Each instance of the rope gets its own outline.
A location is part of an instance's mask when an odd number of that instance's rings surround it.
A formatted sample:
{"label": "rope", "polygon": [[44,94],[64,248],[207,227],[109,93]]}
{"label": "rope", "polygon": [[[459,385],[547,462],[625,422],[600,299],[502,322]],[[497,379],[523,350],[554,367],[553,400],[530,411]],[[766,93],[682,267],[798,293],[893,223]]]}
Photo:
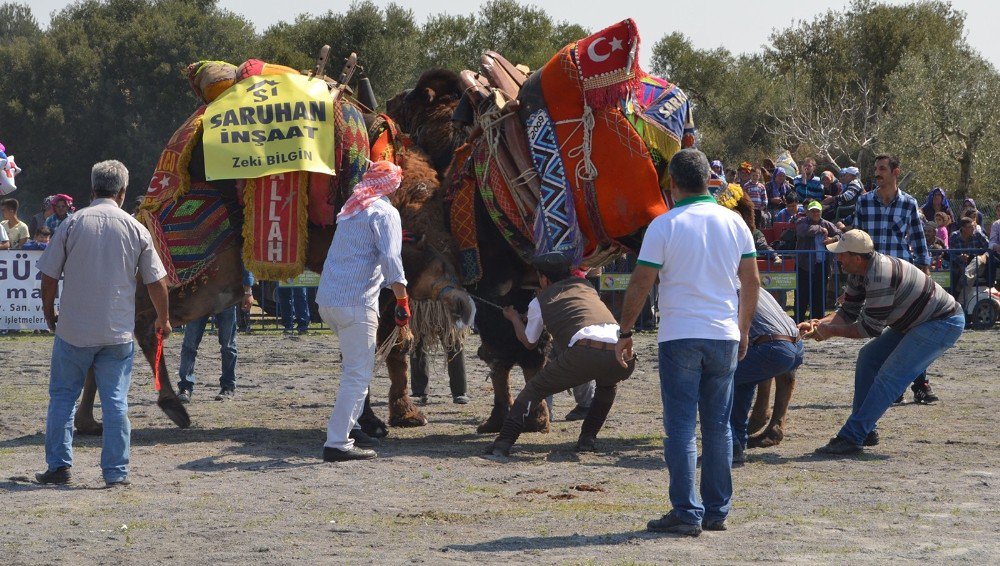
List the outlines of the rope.
{"label": "rope", "polygon": [[592,133],[596,122],[592,109],[585,104],[582,118],[557,121],[556,124],[579,123],[567,138],[571,139],[582,125],[583,129],[583,140],[580,146],[575,147],[567,152],[567,157],[576,158],[582,157],[575,167],[574,173],[576,177],[578,186],[587,181],[592,181],[597,178],[598,171],[591,159],[592,149]]}
{"label": "rope", "polygon": [[160,366],[163,356],[163,334],[161,329],[156,332],[156,349],[154,365],[154,387],[157,392],[161,391]]}
{"label": "rope", "polygon": [[469,293],[472,298],[484,304],[495,308],[502,311],[504,307],[471,293]]}

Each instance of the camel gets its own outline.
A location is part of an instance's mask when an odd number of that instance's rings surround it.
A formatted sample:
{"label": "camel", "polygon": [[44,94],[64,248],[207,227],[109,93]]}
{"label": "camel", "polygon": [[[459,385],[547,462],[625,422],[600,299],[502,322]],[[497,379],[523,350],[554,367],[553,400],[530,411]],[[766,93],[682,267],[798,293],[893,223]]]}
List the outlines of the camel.
{"label": "camel", "polygon": [[[402,140],[396,140],[395,160],[404,170],[403,183],[390,199],[399,211],[403,229],[413,236],[403,244],[402,257],[414,314],[410,325],[416,332],[430,333],[432,339],[472,323],[475,307],[469,295],[459,284],[451,252],[451,237],[446,228],[440,184],[426,154]],[[242,300],[242,237],[236,243],[217,252],[211,274],[170,289],[170,321],[174,327],[231,306]],[[157,340],[153,328],[155,313],[144,285],[137,285],[135,338],[159,383],[158,405],[179,428],[190,427],[191,420],[186,408],[180,403],[171,383],[165,360],[157,358]],[[394,426],[422,426],[428,420],[409,398],[407,383],[410,340],[402,340],[389,351],[386,363],[391,382],[389,394],[389,423]],[[335,230],[335,225],[322,226],[309,223],[306,268],[320,274]],[[97,383],[90,372],[75,420],[76,429],[83,434],[101,434],[102,428],[92,415]],[[240,188],[236,181],[205,182],[204,164],[199,140],[188,168],[192,184],[210,185],[228,200],[235,201]],[[381,316],[377,336],[380,345],[388,339],[394,327],[393,317],[387,313],[391,306],[390,293],[384,291],[380,299]],[[387,434],[386,426],[374,413],[366,399],[365,411],[359,421],[368,434],[381,437]],[[352,187],[344,186],[347,175],[340,178],[337,208],[341,205]],[[365,125],[373,126],[375,116],[368,114]],[[344,98],[343,103],[358,107],[354,101]]]}

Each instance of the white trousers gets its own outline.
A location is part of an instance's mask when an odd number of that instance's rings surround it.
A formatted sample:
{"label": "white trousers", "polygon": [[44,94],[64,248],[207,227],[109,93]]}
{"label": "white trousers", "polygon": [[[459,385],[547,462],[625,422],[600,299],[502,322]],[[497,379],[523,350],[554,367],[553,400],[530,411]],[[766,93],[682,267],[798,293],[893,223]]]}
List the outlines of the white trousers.
{"label": "white trousers", "polygon": [[349,436],[350,431],[355,426],[364,406],[364,402],[373,375],[378,317],[375,309],[365,306],[341,307],[321,307],[318,311],[324,321],[338,337],[343,360],[342,365],[343,371],[331,415],[328,422],[326,446],[342,450],[350,450],[355,442]]}

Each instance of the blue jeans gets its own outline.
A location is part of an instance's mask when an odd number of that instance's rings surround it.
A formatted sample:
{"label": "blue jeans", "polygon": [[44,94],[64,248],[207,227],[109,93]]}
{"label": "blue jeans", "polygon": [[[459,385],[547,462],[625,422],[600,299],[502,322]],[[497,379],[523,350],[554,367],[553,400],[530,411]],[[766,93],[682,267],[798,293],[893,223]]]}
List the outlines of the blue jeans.
{"label": "blue jeans", "polygon": [[308,329],[311,321],[307,292],[305,287],[278,287],[277,292],[277,301],[280,306],[282,321],[285,330],[292,330],[297,322],[297,329],[301,331]]}
{"label": "blue jeans", "polygon": [[802,341],[794,343],[782,341],[774,341],[750,346],[744,359],[739,361],[734,376],[734,390],[731,420],[733,442],[745,447],[748,440],[747,430],[750,411],[758,383],[798,368],[802,363],[804,356],[804,346]]}
{"label": "blue jeans", "polygon": [[963,331],[966,322],[962,310],[948,318],[929,321],[919,325],[904,334],[889,328],[863,346],[857,357],[855,377],[855,389],[852,413],[837,435],[860,446],[868,434],[875,429],[879,418],[906,389],[914,374],[924,372],[930,364],[956,343]]}
{"label": "blue jeans", "polygon": [[[726,519],[731,507],[732,487],[731,471],[732,457],[732,439],[729,422],[732,404],[734,370],[737,364],[738,342],[730,340],[679,339],[659,343],[659,368],[665,433],[664,453],[669,475],[669,495],[674,514],[685,522],[693,524]],[[697,454],[695,424],[700,413],[703,451],[700,502],[695,493],[696,460]]]}
{"label": "blue jeans", "polygon": [[[236,383],[235,371],[237,363],[236,330],[236,312],[237,306],[233,306],[213,315],[220,347],[222,367],[219,383],[222,389],[234,390]],[[180,380],[178,384],[178,389],[191,391],[195,382],[194,371],[197,353],[209,316],[206,316],[189,322],[185,325],[179,369]]]}
{"label": "blue jeans", "polygon": [[49,392],[50,400],[47,413],[45,444],[46,462],[49,470],[73,465],[73,422],[76,409],[76,401],[80,397],[89,368],[94,367],[97,388],[101,403],[103,422],[103,437],[101,459],[101,468],[106,482],[114,482],[127,478],[130,450],[130,423],[127,416],[128,406],[127,396],[131,381],[134,347],[134,342],[105,346],[75,347],[57,336],[54,341],[51,360]]}

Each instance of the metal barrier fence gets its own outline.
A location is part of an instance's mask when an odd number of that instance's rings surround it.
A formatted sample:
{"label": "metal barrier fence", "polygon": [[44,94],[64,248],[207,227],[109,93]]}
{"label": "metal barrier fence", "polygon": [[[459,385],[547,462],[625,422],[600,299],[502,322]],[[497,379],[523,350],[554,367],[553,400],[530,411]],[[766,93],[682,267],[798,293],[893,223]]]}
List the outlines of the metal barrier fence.
{"label": "metal barrier fence", "polygon": [[[846,274],[842,273],[833,253],[808,250],[780,250],[758,252],[758,268],[763,289],[771,293],[796,321],[822,317],[835,309],[846,285]],[[996,277],[1000,270],[1000,255],[983,249],[933,250],[931,277],[962,304],[971,328],[992,328],[1000,318],[1000,292],[997,288]],[[596,278],[597,286],[607,305],[617,317],[620,313],[625,290],[628,285],[630,272],[606,272]],[[966,271],[975,276],[967,278]],[[641,329],[644,325],[640,323],[636,326]]]}

